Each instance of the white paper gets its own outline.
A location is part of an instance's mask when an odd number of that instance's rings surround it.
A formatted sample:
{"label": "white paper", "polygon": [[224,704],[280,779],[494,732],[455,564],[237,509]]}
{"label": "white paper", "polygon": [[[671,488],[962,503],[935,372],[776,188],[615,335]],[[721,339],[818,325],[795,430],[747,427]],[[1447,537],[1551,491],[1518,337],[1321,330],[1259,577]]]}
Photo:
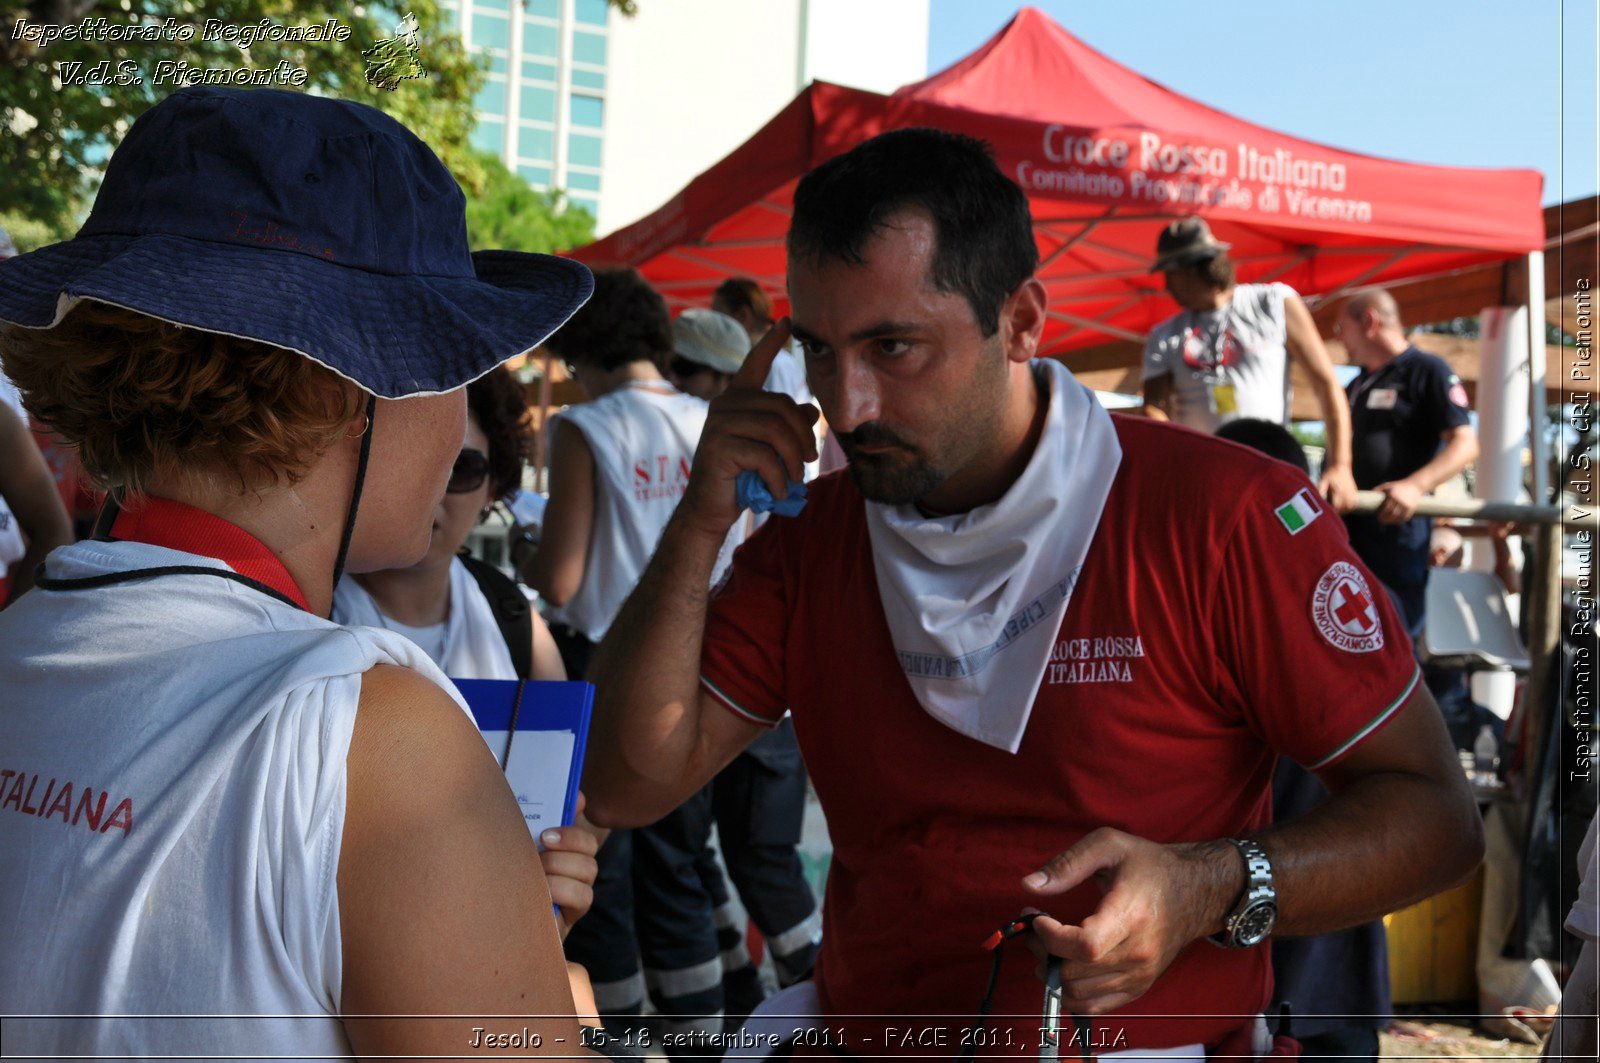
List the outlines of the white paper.
{"label": "white paper", "polygon": [[[572,767],[576,739],[573,731],[518,730],[514,735],[505,769],[506,778],[519,803],[531,834],[536,842],[544,829],[560,826]],[[507,731],[484,731],[484,736],[497,761],[506,754]]]}

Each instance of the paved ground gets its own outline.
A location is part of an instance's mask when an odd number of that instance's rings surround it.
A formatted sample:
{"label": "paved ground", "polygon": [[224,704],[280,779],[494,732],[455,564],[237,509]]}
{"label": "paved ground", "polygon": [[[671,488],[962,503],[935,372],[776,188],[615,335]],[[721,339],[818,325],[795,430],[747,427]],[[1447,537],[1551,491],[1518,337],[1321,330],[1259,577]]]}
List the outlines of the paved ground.
{"label": "paved ground", "polygon": [[1538,1046],[1520,1041],[1489,1036],[1474,1027],[1473,1020],[1456,1016],[1412,1013],[1398,1016],[1390,1030],[1380,1036],[1381,1060],[1385,1063],[1423,1058],[1434,1059],[1444,1058],[1468,1061],[1509,1057],[1538,1056]]}

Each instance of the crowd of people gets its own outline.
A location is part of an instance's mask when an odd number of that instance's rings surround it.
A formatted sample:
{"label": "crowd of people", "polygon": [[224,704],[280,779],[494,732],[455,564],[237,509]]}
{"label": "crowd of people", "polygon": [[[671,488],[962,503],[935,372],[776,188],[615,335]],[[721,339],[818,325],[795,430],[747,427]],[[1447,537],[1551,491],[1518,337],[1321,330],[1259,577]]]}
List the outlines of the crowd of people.
{"label": "crowd of people", "polygon": [[[1040,1053],[1050,997],[1029,963],[989,964],[981,945],[1023,936],[1076,1030],[1059,1051],[1196,1060],[1218,1055],[1376,1055],[1375,1032],[1313,1017],[1379,1014],[1371,921],[1463,880],[1482,858],[1482,824],[1410,639],[1420,626],[1429,534],[1416,502],[1474,458],[1465,394],[1444,364],[1410,346],[1390,296],[1361,292],[1341,306],[1335,331],[1362,371],[1343,391],[1305,303],[1284,285],[1244,285],[1203,220],[1180,218],[1162,232],[1153,260],[1179,310],[1146,344],[1144,416],[1114,416],[1058,361],[1037,357],[1048,309],[1027,200],[978,141],[929,129],[887,132],[813,169],[794,191],[785,318],[759,283],[735,278],[677,318],[639,273],[514,252],[467,252],[459,187],[424,143],[374,108],[291,93],[192,87],[170,95],[131,126],[78,237],[0,263],[0,363],[32,418],[70,446],[109,499],[92,537],[74,538],[42,459],[24,461],[22,418],[0,404],[0,487],[24,547],[0,637],[0,944],[34,973],[0,988],[9,1050],[33,1053],[312,1056],[643,1053],[647,997],[675,1058],[759,1054]],[[450,679],[587,680],[596,689],[580,817],[535,839]],[[464,552],[471,529],[523,487],[530,428],[523,391],[503,363],[546,346],[588,396],[552,419],[547,509],[505,573]],[[1328,429],[1327,457],[1314,479],[1288,434],[1290,363],[1306,368]],[[820,909],[797,855],[810,775],[835,853]],[[242,210],[276,218],[296,239],[278,248],[228,242],[206,220]],[[779,503],[803,492],[799,514],[753,513],[738,501],[750,475]],[[732,902],[735,891],[765,942],[777,985],[764,984]],[[1270,941],[1297,936],[1314,951],[1283,962],[1274,999]],[[1310,1018],[1287,1030],[1265,1022],[1285,997]],[[1349,514],[1359,488],[1386,496],[1372,518]]]}

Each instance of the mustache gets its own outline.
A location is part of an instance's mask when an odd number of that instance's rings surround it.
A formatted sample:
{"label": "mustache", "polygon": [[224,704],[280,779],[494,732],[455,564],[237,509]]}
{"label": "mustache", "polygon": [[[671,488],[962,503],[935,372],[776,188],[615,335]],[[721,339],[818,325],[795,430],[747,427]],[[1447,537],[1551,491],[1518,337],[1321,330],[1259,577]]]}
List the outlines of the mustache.
{"label": "mustache", "polygon": [[909,450],[916,450],[911,444],[892,430],[876,422],[869,422],[848,433],[836,433],[840,445],[847,449],[860,446],[876,447],[895,446]]}

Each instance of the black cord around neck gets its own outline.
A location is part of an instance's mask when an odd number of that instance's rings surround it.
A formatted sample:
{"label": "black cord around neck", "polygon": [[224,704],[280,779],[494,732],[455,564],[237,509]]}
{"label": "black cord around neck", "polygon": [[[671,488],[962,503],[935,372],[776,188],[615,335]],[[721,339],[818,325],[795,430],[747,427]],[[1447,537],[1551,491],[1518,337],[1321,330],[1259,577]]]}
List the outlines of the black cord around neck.
{"label": "black cord around neck", "polygon": [[365,410],[366,424],[359,453],[357,469],[346,519],[333,571],[332,583],[330,589],[330,619],[332,611],[332,597],[343,574],[354,530],[368,466],[375,423],[376,394],[369,394]]}

